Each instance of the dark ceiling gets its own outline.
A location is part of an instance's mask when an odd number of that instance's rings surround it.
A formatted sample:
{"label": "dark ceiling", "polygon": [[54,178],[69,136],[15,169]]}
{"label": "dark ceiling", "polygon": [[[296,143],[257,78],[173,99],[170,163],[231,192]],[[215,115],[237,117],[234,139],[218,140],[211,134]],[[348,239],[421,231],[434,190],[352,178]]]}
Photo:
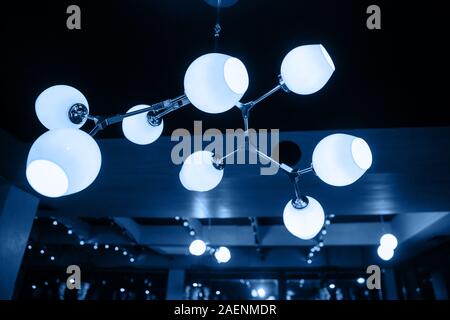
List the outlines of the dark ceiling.
{"label": "dark ceiling", "polygon": [[[382,29],[373,31],[366,28],[366,9],[373,1],[346,1],[240,0],[235,7],[223,9],[220,16],[222,28],[218,51],[238,57],[245,63],[250,75],[250,88],[243,100],[250,100],[274,86],[282,59],[289,50],[301,44],[321,43],[329,50],[337,68],[331,80],[322,91],[311,96],[278,93],[253,111],[251,125],[256,128],[278,128],[284,131],[388,127],[445,126],[450,125],[445,106],[436,96],[441,91],[439,81],[430,75],[442,67],[444,19],[438,19],[436,14],[443,13],[443,2],[433,5],[427,0],[427,7],[408,1],[376,1],[382,9]],[[41,1],[32,2],[10,1],[8,6],[2,4],[2,11],[9,13],[0,19],[1,44],[0,103],[2,110],[0,125],[24,141],[33,141],[44,129],[34,114],[34,101],[40,92],[52,85],[67,84],[79,89],[87,96],[93,115],[105,115],[124,112],[133,105],[156,102],[182,94],[184,73],[191,61],[203,54],[214,50],[213,28],[217,12],[202,0],[90,1],[76,0],[82,11],[82,31],[69,31],[66,27],[66,8],[75,1]],[[204,128],[213,127],[221,129],[241,127],[241,118],[238,109],[219,115],[204,114],[191,106],[167,116],[165,135],[170,135],[175,128],[192,128],[193,120],[204,120]],[[120,125],[101,133],[98,137],[122,137]]]}

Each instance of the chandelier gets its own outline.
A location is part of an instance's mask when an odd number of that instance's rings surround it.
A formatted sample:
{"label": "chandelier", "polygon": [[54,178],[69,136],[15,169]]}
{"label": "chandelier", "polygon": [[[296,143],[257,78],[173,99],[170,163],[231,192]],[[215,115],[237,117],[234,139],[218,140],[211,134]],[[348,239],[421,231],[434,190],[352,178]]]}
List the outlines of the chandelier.
{"label": "chandelier", "polygon": [[[367,143],[361,138],[341,133],[331,134],[320,141],[314,149],[310,168],[295,169],[274,159],[257,148],[249,139],[249,114],[254,106],[278,91],[300,95],[310,95],[322,89],[335,71],[335,66],[326,49],[320,44],[298,46],[290,51],[282,61],[276,87],[256,99],[245,103],[240,102],[249,87],[249,77],[244,63],[235,57],[219,53],[208,53],[197,58],[189,65],[184,78],[184,95],[150,105],[136,105],[123,114],[103,117],[91,115],[88,101],[80,91],[67,85],[58,85],[48,88],[39,95],[35,103],[35,109],[38,119],[48,130],[33,143],[29,152],[26,167],[26,177],[31,187],[41,195],[52,198],[68,196],[86,189],[98,176],[101,165],[101,151],[94,138],[97,133],[111,125],[121,123],[124,135],[131,142],[141,145],[147,145],[157,140],[162,133],[164,125],[163,117],[169,113],[191,104],[201,111],[212,114],[220,114],[234,107],[240,108],[244,123],[245,144],[242,148],[276,164],[287,175],[293,186],[294,197],[286,203],[283,213],[283,220],[288,232],[305,241],[314,238],[321,230],[325,222],[324,210],[316,199],[304,195],[300,187],[300,179],[302,175],[312,172],[321,180],[329,185],[341,187],[355,183],[372,165],[372,153]],[[180,183],[190,192],[206,192],[219,186],[224,174],[226,156],[220,157],[207,150],[193,152],[185,159],[179,174]],[[79,129],[89,120],[95,124],[89,133]]]}

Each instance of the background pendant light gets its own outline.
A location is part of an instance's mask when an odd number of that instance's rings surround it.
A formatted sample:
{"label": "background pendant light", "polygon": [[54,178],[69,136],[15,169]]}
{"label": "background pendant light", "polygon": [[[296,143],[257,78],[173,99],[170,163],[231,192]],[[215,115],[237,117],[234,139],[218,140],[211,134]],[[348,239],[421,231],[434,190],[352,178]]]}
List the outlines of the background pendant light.
{"label": "background pendant light", "polygon": [[200,256],[204,254],[206,250],[206,245],[204,241],[197,239],[192,242],[189,247],[189,250],[191,254],[196,256]]}
{"label": "background pendant light", "polygon": [[324,210],[318,201],[311,197],[305,197],[309,200],[307,206],[301,209],[298,209],[293,206],[292,201],[289,201],[284,208],[283,218],[284,224],[290,233],[303,240],[308,240],[314,238],[320,231],[324,225],[325,219]]}
{"label": "background pendant light", "polygon": [[377,250],[377,253],[380,258],[386,261],[391,260],[394,255],[394,249],[381,245],[380,245]]}
{"label": "background pendant light", "polygon": [[[76,89],[72,87],[64,85],[56,85],[47,89],[40,94],[36,100],[35,105],[35,110],[38,118],[43,125],[50,130],[54,129],[71,128],[76,129],[81,127],[86,122],[89,109],[88,102],[82,93]],[[82,109],[85,115],[84,117],[79,117],[72,121],[69,115],[72,107]]]}
{"label": "background pendant light", "polygon": [[281,69],[281,77],[284,83],[290,91],[299,94],[306,95],[314,93],[320,90],[329,80],[335,69],[334,63],[328,53],[322,45],[318,44],[319,45],[308,45],[300,46],[290,51],[285,57],[282,62]]}
{"label": "background pendant light", "polygon": [[243,63],[238,59],[224,54],[214,53],[210,53],[197,58],[187,69],[184,80],[184,87],[186,96],[195,107],[205,112],[214,114],[224,112],[230,109],[237,104],[248,89],[249,79],[247,71]]}
{"label": "background pendant light", "polygon": [[230,250],[226,247],[222,247],[224,246],[220,247],[214,252],[214,256],[216,259],[218,263],[227,263],[231,258],[231,254]]}
{"label": "background pendant light", "polygon": [[315,172],[320,179],[326,183],[335,186],[345,186],[353,183],[359,179],[372,165],[372,154],[368,145],[363,139],[353,136],[345,134],[333,134],[322,139],[314,149],[312,159],[312,164]]}
{"label": "background pendant light", "polygon": [[57,130],[50,130],[39,137],[33,144],[29,152],[27,161],[26,176],[28,181],[34,190],[43,195],[49,197],[58,197],[75,193],[87,188],[95,179],[100,171],[101,163],[101,155],[99,147],[93,138],[83,131],[75,129],[61,129]]}
{"label": "background pendant light", "polygon": [[208,151],[199,151],[190,155],[184,162],[179,174],[179,178],[183,186],[188,190],[202,192],[211,190],[217,186],[222,179],[224,170],[217,167],[213,161],[213,154]]}
{"label": "background pendant light", "polygon": [[398,245],[398,241],[396,237],[392,234],[386,233],[388,234],[384,234],[380,239],[380,245],[384,247],[390,248],[394,250],[397,246]]}
{"label": "background pendant light", "polygon": [[[148,113],[147,112],[124,118],[122,122],[122,126],[123,132],[126,138],[130,141],[136,144],[142,145],[146,145],[151,143],[155,141],[159,138],[162,133],[164,125],[162,118],[158,125],[154,125],[150,124],[148,117]],[[137,105],[128,110],[127,113],[139,110],[150,107],[151,106],[145,105]]]}

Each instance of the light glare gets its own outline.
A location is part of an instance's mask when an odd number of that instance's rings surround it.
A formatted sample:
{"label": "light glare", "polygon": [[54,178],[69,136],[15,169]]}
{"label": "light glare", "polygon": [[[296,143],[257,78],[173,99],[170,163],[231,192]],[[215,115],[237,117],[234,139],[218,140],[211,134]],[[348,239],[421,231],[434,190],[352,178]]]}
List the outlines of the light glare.
{"label": "light glare", "polygon": [[191,254],[196,256],[200,256],[204,254],[206,250],[206,245],[204,241],[198,239],[193,241],[192,242],[189,247],[189,250]]}

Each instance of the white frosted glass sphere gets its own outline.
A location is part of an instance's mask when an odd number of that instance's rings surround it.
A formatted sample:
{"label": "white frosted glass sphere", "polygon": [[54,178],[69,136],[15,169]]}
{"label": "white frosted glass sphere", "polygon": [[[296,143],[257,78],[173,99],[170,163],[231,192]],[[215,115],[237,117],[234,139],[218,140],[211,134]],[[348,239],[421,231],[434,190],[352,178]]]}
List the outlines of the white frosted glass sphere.
{"label": "white frosted glass sphere", "polygon": [[48,131],[39,137],[33,144],[29,152],[27,161],[26,176],[28,181],[33,189],[44,196],[51,197],[58,197],[72,194],[80,191],[88,187],[95,179],[100,171],[101,163],[101,155],[100,150],[95,140],[89,135],[81,130],[73,129],[60,129]]}
{"label": "white frosted glass sphere", "polygon": [[377,253],[379,257],[383,260],[387,261],[391,259],[394,255],[394,249],[384,246],[380,245],[377,250]]}
{"label": "white frosted glass sphere", "polygon": [[281,76],[285,84],[290,91],[299,94],[306,95],[314,93],[320,90],[329,80],[335,69],[334,63],[328,53],[322,45],[318,44],[319,45],[306,45],[300,46],[290,51],[285,57],[282,62],[281,69]]}
{"label": "white frosted glass sphere", "polygon": [[[156,126],[152,126],[148,121],[147,112],[143,113],[124,118],[122,122],[122,129],[125,136],[128,140],[136,144],[142,145],[146,145],[151,143],[155,141],[159,138],[162,133],[164,126],[162,118],[160,125]],[[137,105],[128,110],[127,113],[128,113],[150,107],[151,106],[145,105]]]}
{"label": "white frosted glass sphere", "polygon": [[182,184],[187,190],[201,192],[209,191],[217,186],[222,180],[224,170],[217,169],[213,164],[213,154],[208,151],[197,151],[189,156],[184,162],[179,174],[179,178]]}
{"label": "white frosted glass sphere", "polygon": [[71,122],[69,115],[69,111],[72,106],[77,103],[82,104],[89,110],[89,106],[87,100],[81,92],[71,86],[63,85],[56,85],[47,89],[40,94],[36,100],[35,105],[35,111],[40,122],[47,128],[51,130],[54,129],[71,128],[76,129],[81,127],[86,122],[87,118],[84,119],[81,123],[77,124]]}
{"label": "white frosted glass sphere", "polygon": [[384,234],[380,239],[380,244],[381,246],[393,249],[396,249],[398,242],[397,238],[392,234],[387,233],[389,234]]}
{"label": "white frosted glass sphere", "polygon": [[214,254],[215,257],[219,264],[220,263],[227,263],[231,258],[231,254],[230,250],[226,247],[224,247],[222,246],[217,249]]}
{"label": "white frosted glass sphere", "polygon": [[291,201],[288,202],[284,208],[283,217],[284,224],[290,233],[303,240],[308,240],[314,238],[320,231],[324,225],[325,219],[324,210],[318,201],[311,197],[307,197],[309,203],[304,209],[297,209],[293,206]]}
{"label": "white frosted glass sphere", "polygon": [[197,58],[187,69],[184,80],[184,87],[186,96],[194,106],[202,111],[213,114],[225,112],[237,104],[248,89],[249,79],[247,71],[244,64],[238,59],[224,54],[214,53],[210,53]]}
{"label": "white frosted glass sphere", "polygon": [[204,254],[206,250],[206,245],[204,241],[198,239],[193,241],[192,242],[189,247],[189,250],[192,255],[199,256]]}
{"label": "white frosted glass sphere", "polygon": [[312,164],[315,172],[320,179],[326,183],[335,186],[345,186],[353,183],[359,179],[372,165],[372,154],[369,146],[363,139],[345,134],[333,134],[322,139],[314,149],[312,159]]}

